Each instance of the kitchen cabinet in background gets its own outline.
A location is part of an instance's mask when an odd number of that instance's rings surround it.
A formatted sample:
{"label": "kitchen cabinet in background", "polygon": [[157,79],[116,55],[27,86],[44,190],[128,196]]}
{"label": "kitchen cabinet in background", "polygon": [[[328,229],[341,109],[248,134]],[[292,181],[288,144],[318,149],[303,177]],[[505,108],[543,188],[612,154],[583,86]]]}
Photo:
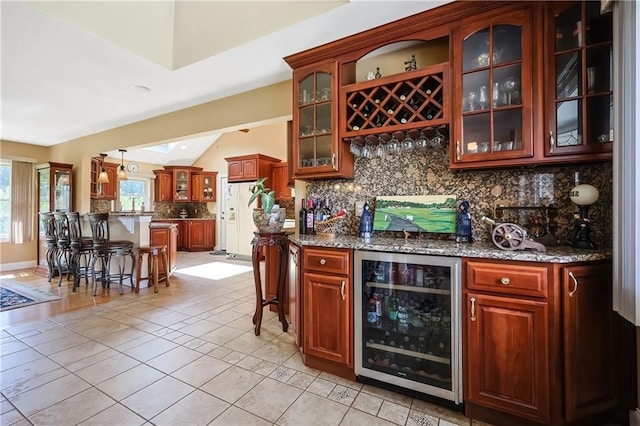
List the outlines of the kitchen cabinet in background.
{"label": "kitchen cabinet in background", "polygon": [[[169,267],[168,269],[171,273],[175,270],[177,263],[177,247],[178,225],[174,223],[154,223],[155,225],[150,225],[150,245],[167,245],[167,250]],[[159,270],[164,270],[164,264],[159,265]],[[164,262],[163,258],[160,256],[160,262]]]}
{"label": "kitchen cabinet in background", "polygon": [[[254,181],[262,177],[271,178],[271,168],[272,164],[281,162],[280,159],[275,158],[260,154],[253,154],[251,155],[247,155],[225,158],[228,164],[228,182],[237,182]],[[271,182],[266,181],[265,184],[267,187],[271,187]]]}
{"label": "kitchen cabinet in background", "polygon": [[273,164],[271,170],[271,180],[268,186],[275,192],[275,198],[278,202],[278,200],[288,200],[292,199],[291,193],[291,189],[288,185],[288,163],[284,162],[280,162],[282,163]]}
{"label": "kitchen cabinet in background", "polygon": [[177,250],[192,251],[204,251],[213,250],[215,243],[215,219],[158,219],[151,223],[171,223],[177,225]]}
{"label": "kitchen cabinet in background", "polygon": [[[117,170],[119,165],[115,163],[104,162],[102,157],[91,157],[91,169],[90,196],[92,199],[115,200],[117,196],[118,185],[117,180]],[[98,176],[102,169],[107,173],[109,183],[98,183]]]}
{"label": "kitchen cabinet in background", "polygon": [[166,202],[172,201],[173,198],[172,191],[173,193],[172,172],[165,170],[153,170],[153,173],[156,175],[154,191],[155,195],[155,201],[159,201]]}
{"label": "kitchen cabinet in background", "polygon": [[204,172],[193,172],[191,175],[192,187],[191,200],[198,202],[212,202],[216,201],[216,182],[217,172]]}

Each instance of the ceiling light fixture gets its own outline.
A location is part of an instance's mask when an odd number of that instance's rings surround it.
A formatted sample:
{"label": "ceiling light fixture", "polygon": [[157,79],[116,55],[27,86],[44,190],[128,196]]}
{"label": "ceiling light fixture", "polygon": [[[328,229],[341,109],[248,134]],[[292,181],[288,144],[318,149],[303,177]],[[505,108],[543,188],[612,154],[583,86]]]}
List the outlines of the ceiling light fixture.
{"label": "ceiling light fixture", "polygon": [[144,92],[148,93],[152,91],[151,90],[149,87],[142,85],[135,85],[131,87],[133,89],[140,92]]}
{"label": "ceiling light fixture", "polygon": [[125,169],[124,162],[124,153],[128,151],[124,149],[119,149],[119,152],[121,152],[121,164],[118,171],[117,176],[118,180],[127,180],[128,178],[127,173]]}
{"label": "ceiling light fixture", "polygon": [[98,176],[97,182],[100,184],[104,184],[109,183],[109,178],[107,173],[104,167],[104,159],[106,158],[107,154],[102,153],[98,154],[102,157],[101,166],[101,170]]}

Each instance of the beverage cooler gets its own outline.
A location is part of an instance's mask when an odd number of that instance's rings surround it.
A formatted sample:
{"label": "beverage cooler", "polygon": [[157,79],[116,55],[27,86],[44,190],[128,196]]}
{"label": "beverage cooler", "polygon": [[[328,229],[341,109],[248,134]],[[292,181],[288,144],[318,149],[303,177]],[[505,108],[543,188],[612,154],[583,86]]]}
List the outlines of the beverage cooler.
{"label": "beverage cooler", "polygon": [[381,252],[373,252],[358,250],[355,254],[354,272],[355,278],[354,320],[355,336],[355,370],[356,376],[375,380],[452,401],[456,404],[462,404],[461,338],[460,309],[461,291],[460,258]]}

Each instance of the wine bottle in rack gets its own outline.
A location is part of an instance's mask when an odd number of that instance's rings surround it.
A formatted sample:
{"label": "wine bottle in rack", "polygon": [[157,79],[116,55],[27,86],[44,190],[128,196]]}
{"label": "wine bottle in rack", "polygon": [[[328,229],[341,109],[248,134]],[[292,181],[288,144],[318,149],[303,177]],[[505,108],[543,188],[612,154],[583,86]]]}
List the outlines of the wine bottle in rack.
{"label": "wine bottle in rack", "polygon": [[400,113],[396,116],[399,117],[400,124],[404,124],[408,122],[409,122],[410,119],[412,115],[413,114],[409,111],[404,109],[400,111]]}

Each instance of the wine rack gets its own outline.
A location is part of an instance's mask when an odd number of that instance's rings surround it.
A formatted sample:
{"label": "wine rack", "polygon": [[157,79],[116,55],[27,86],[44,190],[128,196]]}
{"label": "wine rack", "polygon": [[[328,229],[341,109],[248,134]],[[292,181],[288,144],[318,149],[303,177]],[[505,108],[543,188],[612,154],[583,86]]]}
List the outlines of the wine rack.
{"label": "wine rack", "polygon": [[343,87],[344,103],[342,124],[345,137],[352,137],[358,135],[366,135],[384,131],[388,132],[399,130],[413,129],[419,127],[431,127],[448,123],[448,96],[445,92],[445,83],[447,76],[447,72],[443,63],[431,67],[355,84]]}

